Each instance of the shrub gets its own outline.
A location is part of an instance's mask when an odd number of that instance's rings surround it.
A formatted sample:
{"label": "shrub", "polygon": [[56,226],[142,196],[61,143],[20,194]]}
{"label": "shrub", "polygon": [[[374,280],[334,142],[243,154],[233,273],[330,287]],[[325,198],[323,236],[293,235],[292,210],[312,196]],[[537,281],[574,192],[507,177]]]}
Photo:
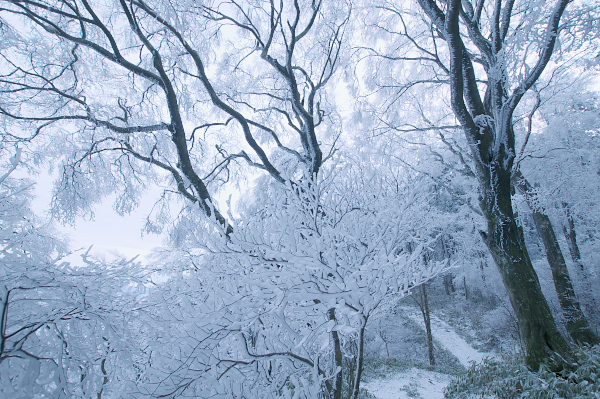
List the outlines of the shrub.
{"label": "shrub", "polygon": [[579,349],[576,354],[579,366],[574,370],[566,370],[558,374],[543,368],[538,372],[532,372],[523,364],[515,360],[505,362],[496,360],[485,359],[482,363],[472,365],[465,374],[453,380],[445,391],[445,399],[469,399],[484,398],[515,399],[519,398],[536,399],[576,399],[589,398],[600,399],[600,344],[590,348]]}

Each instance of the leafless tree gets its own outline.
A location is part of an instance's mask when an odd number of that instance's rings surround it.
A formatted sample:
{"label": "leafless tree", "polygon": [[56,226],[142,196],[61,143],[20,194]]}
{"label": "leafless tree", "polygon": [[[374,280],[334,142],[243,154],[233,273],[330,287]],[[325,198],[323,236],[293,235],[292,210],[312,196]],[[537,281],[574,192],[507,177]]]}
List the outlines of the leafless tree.
{"label": "leafless tree", "polygon": [[[319,171],[323,162],[335,149],[336,129],[330,127],[324,89],[337,68],[349,8],[345,3],[334,7],[317,0],[285,2],[267,1],[220,1],[175,5],[171,3],[123,0],[103,2],[46,0],[0,2],[4,34],[15,41],[2,52],[1,90],[4,97],[0,109],[6,123],[21,122],[23,134],[4,134],[16,141],[30,141],[44,131],[65,129],[76,133],[68,139],[80,142],[64,172],[63,188],[71,187],[75,194],[63,200],[84,208],[91,198],[82,187],[83,181],[96,186],[96,196],[102,196],[101,182],[89,176],[92,171],[104,167],[112,170],[102,179],[118,179],[126,174],[140,180],[144,164],[169,177],[184,198],[198,205],[205,215],[216,220],[227,236],[233,229],[214,202],[213,196],[221,181],[228,180],[232,162],[240,160],[267,173],[280,183],[302,179],[312,179]],[[136,189],[129,187],[129,195],[135,196]],[[328,141],[325,156],[321,147]]]}

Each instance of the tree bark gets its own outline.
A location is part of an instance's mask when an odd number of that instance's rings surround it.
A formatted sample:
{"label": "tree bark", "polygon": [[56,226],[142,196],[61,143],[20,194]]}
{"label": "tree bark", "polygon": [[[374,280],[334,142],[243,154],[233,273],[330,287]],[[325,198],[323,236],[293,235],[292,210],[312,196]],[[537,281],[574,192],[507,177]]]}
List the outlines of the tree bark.
{"label": "tree bark", "polygon": [[533,204],[533,199],[534,191],[531,185],[524,177],[521,172],[517,170],[514,175],[514,181],[517,188],[520,192],[524,194],[526,201],[531,209],[536,229],[543,243],[546,255],[552,274],[554,285],[565,320],[565,326],[572,339],[579,344],[595,345],[599,342],[598,338],[592,330],[576,296],[570,275],[553,226],[547,214],[542,211]]}
{"label": "tree bark", "polygon": [[430,366],[435,366],[435,361],[433,339],[432,335],[431,322],[430,311],[427,294],[426,283],[425,283],[421,285],[421,289],[422,303],[421,309],[423,316],[426,329],[428,348],[428,354]]}
{"label": "tree bark", "polygon": [[[334,365],[337,370],[334,377],[333,392],[331,392],[331,399],[342,399],[343,368],[343,354],[341,346],[341,342],[338,331],[336,331],[334,325],[334,329],[330,332],[333,344],[334,350]],[[329,320],[336,321],[335,308],[328,309],[328,314]]]}
{"label": "tree bark", "polygon": [[526,363],[532,370],[537,370],[542,363],[547,363],[554,371],[573,365],[573,358],[570,346],[559,331],[543,293],[526,247],[522,229],[517,223],[513,210],[511,194],[511,172],[497,163],[491,163],[489,179],[481,182],[486,186],[480,205],[487,220],[488,234],[482,232],[482,236],[500,270],[503,281],[507,289],[510,301],[516,313],[527,350]]}
{"label": "tree bark", "polygon": [[360,391],[360,385],[364,364],[364,354],[365,332],[367,321],[367,319],[362,315],[362,323],[359,331],[358,348],[358,352],[356,362],[356,367],[352,391],[352,399],[358,399]]}
{"label": "tree bark", "polygon": [[[571,347],[559,331],[542,291],[526,247],[522,230],[518,224],[513,210],[511,178],[515,155],[515,133],[513,129],[513,114],[524,95],[537,81],[548,64],[554,49],[559,31],[559,23],[569,0],[558,0],[549,17],[536,62],[512,89],[507,83],[505,67],[500,63],[511,19],[512,6],[499,1],[494,3],[494,15],[498,17],[503,14],[503,18],[491,18],[490,24],[491,40],[482,33],[479,18],[472,19],[463,9],[464,0],[437,1],[433,0],[418,0],[421,6],[448,45],[450,64],[448,72],[451,91],[450,98],[453,112],[463,129],[471,152],[475,173],[478,178],[480,207],[487,224],[487,232],[480,232],[499,269],[520,326],[527,350],[526,363],[532,369],[537,370],[543,362],[556,371],[572,367],[574,358]],[[472,53],[473,48],[467,48],[462,38],[471,38],[473,46],[479,50],[478,58],[483,62],[487,82],[483,99],[480,92],[481,79],[477,78],[478,70],[474,65]],[[461,21],[468,26],[469,36],[461,34]]]}

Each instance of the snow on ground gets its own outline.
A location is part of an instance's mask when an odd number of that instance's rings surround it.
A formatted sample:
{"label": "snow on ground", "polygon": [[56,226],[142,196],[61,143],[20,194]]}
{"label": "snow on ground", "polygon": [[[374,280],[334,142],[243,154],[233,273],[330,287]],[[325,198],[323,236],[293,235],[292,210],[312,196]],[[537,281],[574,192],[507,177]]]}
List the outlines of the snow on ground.
{"label": "snow on ground", "polygon": [[[406,399],[413,398],[436,399],[444,399],[443,390],[448,384],[452,377],[446,374],[415,368],[396,374],[387,379],[375,380],[363,384],[363,388],[379,399]],[[435,316],[431,315],[432,334],[435,342],[449,351],[467,368],[471,362],[480,362],[485,357],[494,357],[494,354],[481,352],[474,348],[455,332],[452,327]],[[419,311],[407,307],[401,309],[406,316],[418,324],[421,328],[425,329],[423,318]]]}
{"label": "snow on ground", "polygon": [[416,368],[413,368],[408,371],[396,374],[389,379],[383,380],[376,380],[363,384],[363,387],[370,393],[380,399],[412,399],[416,398],[435,399],[444,399],[443,390],[448,384],[451,378],[449,375]]}
{"label": "snow on ground", "polygon": [[[494,357],[494,353],[489,353],[481,352],[475,349],[456,333],[452,327],[434,315],[430,315],[432,334],[435,341],[440,345],[452,353],[459,361],[463,366],[468,367],[471,362],[481,362],[486,357],[490,358]],[[422,313],[410,308],[402,308],[403,313],[412,320],[418,324],[421,328],[425,329]]]}

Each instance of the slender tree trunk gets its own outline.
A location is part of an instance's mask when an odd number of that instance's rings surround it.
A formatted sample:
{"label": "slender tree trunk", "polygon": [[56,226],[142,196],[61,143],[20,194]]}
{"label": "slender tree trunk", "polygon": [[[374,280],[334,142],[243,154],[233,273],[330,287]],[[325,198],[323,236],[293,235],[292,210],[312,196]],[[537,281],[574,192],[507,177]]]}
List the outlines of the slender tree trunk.
{"label": "slender tree trunk", "polygon": [[386,350],[387,357],[389,360],[390,356],[389,345],[387,341],[387,338],[385,332],[380,329],[378,333],[381,339],[384,343],[385,348]]}
{"label": "slender tree trunk", "polygon": [[365,340],[364,338],[367,321],[366,317],[363,316],[361,326],[359,330],[358,345],[358,350],[356,362],[356,367],[352,391],[352,399],[358,399],[360,391],[360,385],[364,364],[364,344]]}
{"label": "slender tree trunk", "polygon": [[106,357],[102,359],[101,364],[101,370],[104,377],[103,376],[102,386],[100,390],[97,394],[97,399],[102,399],[103,392],[104,388],[108,383],[109,381],[108,374],[106,368]]}
{"label": "slender tree trunk", "polygon": [[[334,349],[334,365],[338,370],[335,375],[334,379],[333,390],[331,397],[333,399],[342,399],[343,368],[343,355],[341,345],[341,341],[339,337],[339,333],[335,329],[330,332],[332,340]],[[333,320],[336,321],[335,311],[334,307],[328,310],[328,314],[329,320]]]}
{"label": "slender tree trunk", "polygon": [[568,204],[563,202],[562,206],[565,211],[567,220],[567,226],[563,226],[563,232],[567,241],[568,246],[571,257],[576,267],[582,271],[585,271],[585,269],[581,259],[581,253],[578,245],[574,221],[573,217],[569,208]]}
{"label": "slender tree trunk", "polygon": [[435,366],[434,348],[433,341],[431,325],[430,309],[429,307],[427,291],[426,286],[426,282],[420,286],[421,288],[422,304],[421,309],[423,316],[426,329],[428,348],[428,353],[430,366]]}
{"label": "slender tree trunk", "polygon": [[7,331],[9,300],[10,295],[11,291],[7,287],[3,287],[3,292],[2,299],[0,303],[0,364],[6,359],[5,355],[6,347]]}
{"label": "slender tree trunk", "polygon": [[488,225],[488,233],[481,234],[500,271],[520,326],[527,350],[526,363],[533,370],[539,369],[540,365],[548,362],[552,370],[560,370],[573,364],[573,358],[570,346],[559,331],[543,293],[526,247],[522,229],[517,223],[513,210],[511,194],[511,172],[498,163],[490,162],[488,179],[484,180],[480,177],[483,189],[480,205]]}
{"label": "slender tree trunk", "polygon": [[455,292],[455,288],[453,280],[454,279],[454,275],[452,273],[448,273],[444,275],[443,279],[446,295],[450,295],[450,294]]}
{"label": "slender tree trunk", "polygon": [[435,361],[433,340],[431,326],[431,322],[430,311],[427,292],[426,283],[423,283],[419,288],[419,293],[418,298],[416,295],[412,295],[412,297],[418,305],[422,314],[425,326],[427,340],[428,346],[428,352],[429,362],[431,366],[435,366]]}
{"label": "slender tree trunk", "polygon": [[569,206],[563,202],[562,206],[565,211],[567,221],[567,225],[563,225],[563,233],[566,239],[572,261],[575,266],[576,274],[578,274],[581,281],[583,294],[587,300],[583,302],[589,316],[598,321],[598,313],[599,309],[594,296],[592,287],[588,273],[582,262],[581,253],[578,245],[574,219]]}
{"label": "slender tree trunk", "polygon": [[487,261],[486,263],[485,257],[485,253],[482,251],[477,251],[479,255],[479,268],[481,272],[481,277],[484,284],[486,283],[485,268]]}
{"label": "slender tree trunk", "polygon": [[533,189],[529,182],[524,178],[520,171],[515,172],[515,183],[520,192],[523,193],[529,206],[532,211],[534,221],[538,234],[542,240],[548,262],[552,273],[554,285],[565,320],[565,324],[567,331],[573,340],[580,344],[586,344],[593,345],[599,342],[598,338],[592,330],[576,296],[570,275],[554,229],[548,215],[538,209],[532,202]]}

